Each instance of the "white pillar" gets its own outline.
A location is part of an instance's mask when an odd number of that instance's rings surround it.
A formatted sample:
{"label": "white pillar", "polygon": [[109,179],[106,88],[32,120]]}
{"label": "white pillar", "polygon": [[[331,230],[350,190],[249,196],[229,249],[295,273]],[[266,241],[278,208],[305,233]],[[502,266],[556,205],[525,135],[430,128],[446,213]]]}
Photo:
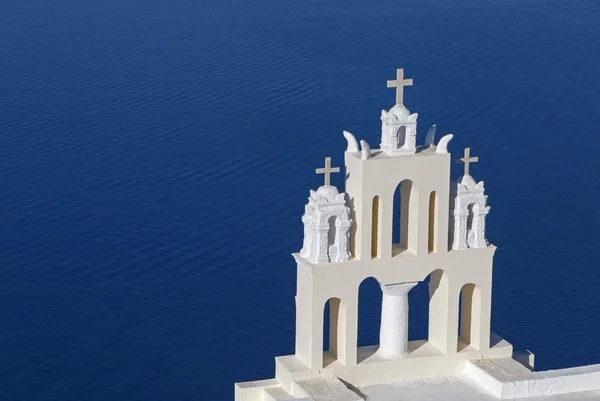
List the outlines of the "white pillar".
{"label": "white pillar", "polygon": [[317,225],[316,234],[316,238],[315,253],[313,258],[311,258],[313,263],[322,264],[330,262],[329,257],[329,230],[330,228],[329,223]]}
{"label": "white pillar", "polygon": [[389,357],[400,357],[406,355],[407,351],[408,335],[408,314],[409,310],[408,293],[419,282],[411,282],[389,285],[380,285],[383,293],[380,334],[380,342],[379,353],[384,356]]}
{"label": "white pillar", "polygon": [[303,246],[300,252],[301,256],[308,258],[311,252],[311,243],[312,231],[310,227],[310,217],[306,214],[302,215],[302,220],[304,227],[304,233]]}
{"label": "white pillar", "polygon": [[457,250],[468,249],[467,238],[467,222],[469,214],[469,210],[454,210],[454,234],[452,250]]}
{"label": "white pillar", "polygon": [[486,217],[489,212],[490,208],[489,206],[483,208],[476,204],[473,208],[473,217],[471,233],[468,240],[468,244],[470,248],[486,248],[488,245],[485,235],[485,231]]}

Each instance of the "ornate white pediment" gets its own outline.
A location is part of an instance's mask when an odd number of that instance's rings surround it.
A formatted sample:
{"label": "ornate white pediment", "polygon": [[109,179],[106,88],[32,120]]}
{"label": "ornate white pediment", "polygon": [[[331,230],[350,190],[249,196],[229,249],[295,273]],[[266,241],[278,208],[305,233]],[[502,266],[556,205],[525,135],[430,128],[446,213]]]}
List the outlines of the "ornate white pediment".
{"label": "ornate white pediment", "polygon": [[451,197],[453,218],[453,228],[451,231],[453,234],[452,249],[457,250],[472,248],[484,248],[488,246],[488,242],[485,235],[486,224],[485,219],[491,208],[487,204],[487,195],[485,195],[484,182],[482,181],[478,183],[469,175],[465,175],[456,183],[453,184]]}
{"label": "ornate white pediment", "polygon": [[303,247],[300,252],[301,256],[314,263],[343,262],[349,260],[349,230],[351,226],[350,211],[346,204],[346,194],[338,191],[336,187],[330,186],[322,186],[317,191],[311,190],[302,220],[304,224],[304,238]]}
{"label": "ornate white pediment", "polygon": [[382,109],[381,116],[382,126],[381,149],[386,153],[391,155],[398,154],[414,154],[416,151],[416,136],[418,113],[411,114],[407,108],[402,104],[397,104],[388,111]]}

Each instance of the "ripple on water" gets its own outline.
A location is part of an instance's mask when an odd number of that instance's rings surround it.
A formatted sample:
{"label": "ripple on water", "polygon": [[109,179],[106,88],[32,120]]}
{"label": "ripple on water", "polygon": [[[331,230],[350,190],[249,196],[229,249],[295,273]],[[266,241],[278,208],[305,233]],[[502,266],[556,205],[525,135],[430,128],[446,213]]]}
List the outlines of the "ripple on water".
{"label": "ripple on water", "polygon": [[[478,179],[485,179],[492,207],[489,238],[500,247],[496,257],[493,327],[520,347],[534,350],[542,369],[596,362],[597,339],[595,259],[592,246],[600,221],[592,199],[600,197],[599,189],[589,183],[597,168],[593,122],[600,104],[600,30],[600,4],[596,1],[443,2],[428,0],[409,5],[388,1],[380,4],[304,1],[292,3],[212,1],[130,2],[62,0],[27,4],[12,2],[0,5],[0,108],[0,174],[3,184],[0,265],[0,321],[0,375],[6,400],[232,399],[232,382],[273,376],[273,356],[293,352],[295,267],[289,253],[300,248],[302,231],[300,218],[308,191],[321,183],[312,173],[328,154],[340,166],[345,144],[340,132],[346,128],[376,147],[380,130],[379,113],[394,98],[383,82],[400,66],[416,81],[406,96],[410,109],[420,113],[421,130],[436,122],[441,131],[455,133],[452,152],[470,145],[482,161],[473,168]],[[415,291],[410,324],[422,331],[426,323],[426,296]],[[361,335],[377,338],[377,319],[365,319]],[[380,306],[377,294],[368,292],[364,305],[372,312]],[[572,347],[556,350],[555,343],[570,343]],[[522,316],[517,325],[512,317],[516,309]]]}

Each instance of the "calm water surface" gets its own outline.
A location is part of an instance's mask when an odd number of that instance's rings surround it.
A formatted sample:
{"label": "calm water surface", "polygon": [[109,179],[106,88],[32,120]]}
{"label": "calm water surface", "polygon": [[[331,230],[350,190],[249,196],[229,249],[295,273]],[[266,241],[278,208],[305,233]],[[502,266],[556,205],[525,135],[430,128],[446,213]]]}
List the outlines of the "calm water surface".
{"label": "calm water surface", "polygon": [[[490,240],[497,245],[492,328],[519,347],[534,350],[540,370],[600,362],[600,266],[597,249],[600,238],[600,187],[596,181],[600,170],[600,3],[596,0],[364,1],[118,0],[3,0],[0,5],[0,294],[0,400],[232,400],[234,381],[273,377],[275,356],[293,352],[295,269],[290,253],[300,249],[302,236],[301,214],[310,188],[316,189],[322,181],[312,173],[328,155],[340,166],[345,145],[341,132],[346,128],[376,146],[380,133],[379,109],[391,107],[395,94],[384,86],[401,66],[416,83],[405,92],[408,107],[419,114],[420,142],[430,124],[437,123],[439,131],[456,133],[450,147],[456,156],[468,145],[481,160],[472,170],[476,178],[485,180],[492,211],[488,219]],[[360,344],[377,342],[380,292],[375,282],[365,282],[361,291]],[[411,338],[422,337],[426,329],[426,290],[420,285],[411,294]],[[342,185],[339,173],[333,183]]]}

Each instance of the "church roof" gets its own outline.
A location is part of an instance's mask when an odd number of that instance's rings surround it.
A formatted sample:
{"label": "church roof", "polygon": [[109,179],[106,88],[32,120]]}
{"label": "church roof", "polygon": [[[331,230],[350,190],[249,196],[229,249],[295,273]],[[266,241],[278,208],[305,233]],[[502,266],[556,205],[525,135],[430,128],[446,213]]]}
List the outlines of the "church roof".
{"label": "church roof", "polygon": [[336,197],[339,193],[338,189],[334,186],[320,186],[316,192],[317,195],[320,195],[324,197],[330,202]]}
{"label": "church roof", "polygon": [[459,179],[459,183],[466,186],[468,188],[466,189],[471,189],[475,188],[477,184],[473,177],[467,174],[468,175],[464,175]]}
{"label": "church roof", "polygon": [[395,106],[390,109],[388,113],[388,118],[389,116],[393,116],[398,120],[407,120],[411,114],[409,110],[402,104],[396,104]]}

